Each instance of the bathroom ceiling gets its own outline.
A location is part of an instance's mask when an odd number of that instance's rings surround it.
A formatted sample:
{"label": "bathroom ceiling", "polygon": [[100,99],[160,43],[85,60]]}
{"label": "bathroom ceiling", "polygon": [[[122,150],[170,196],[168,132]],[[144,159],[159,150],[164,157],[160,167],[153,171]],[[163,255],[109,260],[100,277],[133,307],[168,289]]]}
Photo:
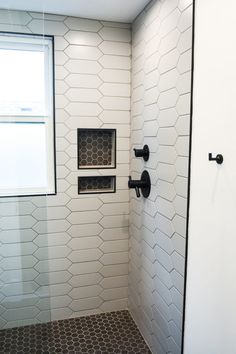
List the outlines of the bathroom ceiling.
{"label": "bathroom ceiling", "polygon": [[121,22],[132,22],[135,18],[151,0],[0,0],[0,9],[21,10],[49,13],[80,17]]}

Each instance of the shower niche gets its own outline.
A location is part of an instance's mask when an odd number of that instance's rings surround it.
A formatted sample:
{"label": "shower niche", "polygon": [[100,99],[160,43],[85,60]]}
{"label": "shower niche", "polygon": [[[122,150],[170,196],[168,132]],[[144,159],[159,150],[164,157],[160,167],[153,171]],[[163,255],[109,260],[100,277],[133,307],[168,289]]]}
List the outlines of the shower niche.
{"label": "shower niche", "polygon": [[78,169],[111,169],[116,168],[116,129],[105,129],[77,129],[78,147]]}
{"label": "shower niche", "polygon": [[78,194],[86,194],[115,193],[116,189],[116,177],[114,176],[85,176],[81,177],[78,177]]}
{"label": "shower niche", "polygon": [[[102,129],[80,128],[77,129],[78,149],[78,169],[84,169],[88,170],[93,169],[116,169],[116,129]],[[116,189],[116,176],[109,176],[98,175],[94,176],[94,172],[92,176],[82,176],[78,177],[78,194],[86,194],[115,193]]]}

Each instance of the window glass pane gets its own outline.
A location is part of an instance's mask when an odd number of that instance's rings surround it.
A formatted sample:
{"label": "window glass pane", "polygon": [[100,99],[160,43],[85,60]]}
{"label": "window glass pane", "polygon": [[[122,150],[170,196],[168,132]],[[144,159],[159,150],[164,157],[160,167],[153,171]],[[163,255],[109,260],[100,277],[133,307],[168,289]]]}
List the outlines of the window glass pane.
{"label": "window glass pane", "polygon": [[2,194],[15,194],[17,189],[17,195],[21,195],[21,190],[26,194],[27,189],[30,194],[34,194],[32,191],[36,192],[42,190],[47,191],[49,179],[48,173],[46,124],[22,123],[0,123],[0,164],[1,168],[0,179],[0,189]]}
{"label": "window glass pane", "polygon": [[41,116],[47,114],[45,104],[45,51],[27,50],[15,50],[13,45],[13,49],[2,49],[0,44],[0,115],[17,115],[32,116],[36,115]]}
{"label": "window glass pane", "polygon": [[48,37],[23,34],[0,33],[0,164],[1,168],[0,179],[0,197],[10,196],[56,194],[55,170],[54,121],[53,46],[53,37]]}

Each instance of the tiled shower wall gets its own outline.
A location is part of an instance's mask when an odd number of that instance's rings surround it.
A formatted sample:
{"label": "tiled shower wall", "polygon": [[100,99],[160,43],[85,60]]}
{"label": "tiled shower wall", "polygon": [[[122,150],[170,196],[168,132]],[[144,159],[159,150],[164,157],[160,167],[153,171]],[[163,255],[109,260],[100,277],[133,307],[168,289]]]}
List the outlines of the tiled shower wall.
{"label": "tiled shower wall", "polygon": [[131,136],[132,147],[140,147],[144,144],[148,144],[151,152],[150,159],[147,163],[131,155],[131,173],[133,178],[139,177],[142,170],[147,169],[151,175],[152,185],[151,196],[147,199],[137,199],[131,191],[130,240],[130,249],[129,306],[135,320],[154,353],[163,354],[169,353],[180,354],[182,325],[185,248],[187,192],[189,140],[191,69],[192,25],[192,0],[160,0],[151,2],[136,20],[133,26],[132,85]]}
{"label": "tiled shower wall", "polygon": [[[131,34],[129,25],[68,17],[0,10],[0,30],[5,31],[29,33],[43,33],[55,36],[56,119],[57,181],[58,192],[57,196],[24,198],[4,198],[0,200],[0,328],[66,318],[100,312],[127,308],[128,236],[129,193],[127,189],[127,177],[129,173],[130,101],[130,76]],[[79,128],[117,128],[117,170],[77,171],[77,130]],[[77,179],[79,175],[98,175],[113,174],[117,176],[117,192],[113,194],[104,194],[93,196],[78,196]]]}

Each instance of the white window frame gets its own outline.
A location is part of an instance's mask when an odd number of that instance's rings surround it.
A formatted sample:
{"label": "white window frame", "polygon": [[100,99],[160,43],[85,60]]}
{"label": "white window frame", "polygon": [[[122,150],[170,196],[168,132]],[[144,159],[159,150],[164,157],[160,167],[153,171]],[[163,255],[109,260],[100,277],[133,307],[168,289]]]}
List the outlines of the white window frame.
{"label": "white window frame", "polygon": [[0,32],[0,49],[15,49],[31,51],[41,51],[45,53],[45,58],[49,58],[45,62],[45,105],[46,107],[44,115],[31,115],[27,112],[23,112],[20,114],[13,115],[7,114],[2,115],[0,111],[0,123],[12,124],[17,123],[32,123],[45,124],[46,128],[47,154],[47,188],[18,188],[9,190],[0,187],[0,197],[11,197],[47,195],[57,195],[56,182],[56,156],[55,149],[56,151],[55,134],[55,95],[54,72],[54,36],[45,35],[25,34],[6,32]]}

